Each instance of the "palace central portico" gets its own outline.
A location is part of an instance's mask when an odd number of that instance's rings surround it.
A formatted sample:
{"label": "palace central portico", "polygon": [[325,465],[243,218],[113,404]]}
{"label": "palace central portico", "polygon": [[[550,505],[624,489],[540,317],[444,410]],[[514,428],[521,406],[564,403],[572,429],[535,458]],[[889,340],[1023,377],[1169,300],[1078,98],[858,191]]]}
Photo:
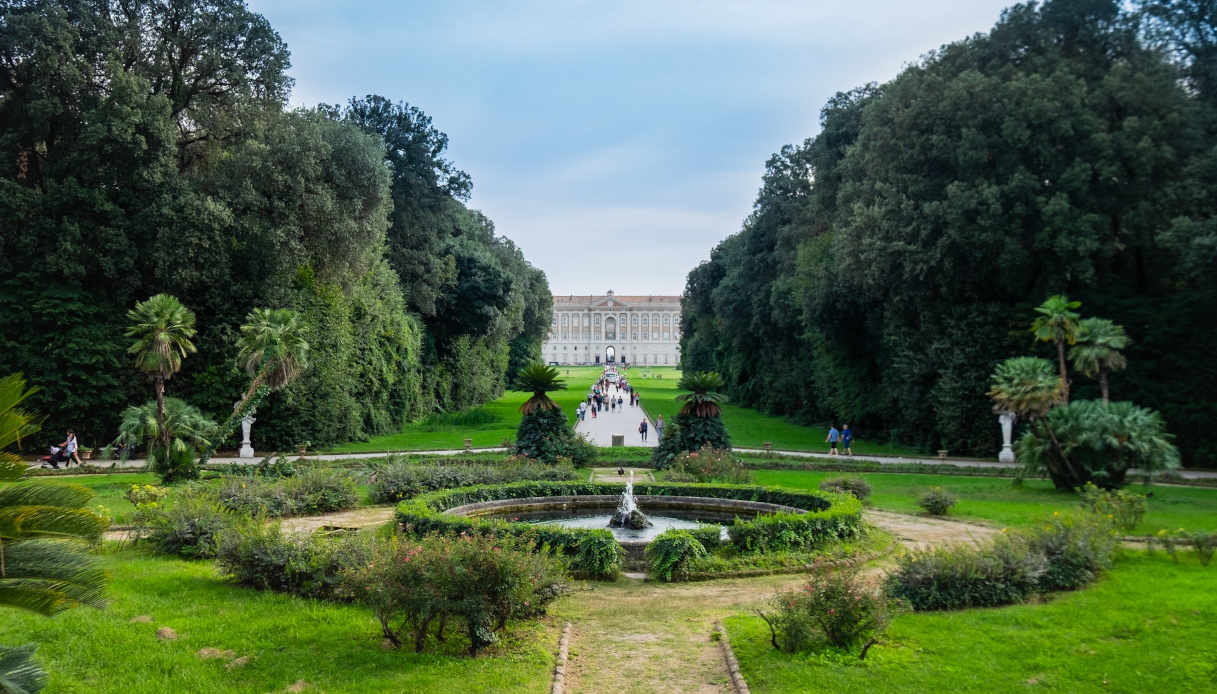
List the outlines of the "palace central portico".
{"label": "palace central portico", "polygon": [[616,296],[612,290],[601,296],[555,295],[550,332],[542,347],[543,361],[567,365],[617,363],[624,362],[641,365],[677,365],[679,361],[679,332],[681,301],[680,296]]}

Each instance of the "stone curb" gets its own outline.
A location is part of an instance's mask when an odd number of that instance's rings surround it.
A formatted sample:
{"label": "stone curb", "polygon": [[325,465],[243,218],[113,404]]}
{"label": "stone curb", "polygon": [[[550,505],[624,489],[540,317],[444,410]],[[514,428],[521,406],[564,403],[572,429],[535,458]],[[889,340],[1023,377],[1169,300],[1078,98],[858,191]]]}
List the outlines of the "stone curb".
{"label": "stone curb", "polygon": [[569,642],[571,627],[571,622],[566,622],[559,640],[558,645],[557,661],[555,665],[551,689],[551,694],[564,694],[565,690],[565,679],[566,669],[569,653]]}
{"label": "stone curb", "polygon": [[715,621],[715,629],[719,636],[719,642],[734,691],[738,694],[750,694],[750,690],[740,671],[739,664],[731,646],[727,633],[721,621]]}

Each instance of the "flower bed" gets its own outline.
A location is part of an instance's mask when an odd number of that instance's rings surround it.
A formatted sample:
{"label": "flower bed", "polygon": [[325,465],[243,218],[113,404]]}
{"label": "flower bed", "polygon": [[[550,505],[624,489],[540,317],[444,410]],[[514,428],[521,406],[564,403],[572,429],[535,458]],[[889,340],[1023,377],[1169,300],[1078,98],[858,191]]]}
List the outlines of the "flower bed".
{"label": "flower bed", "polygon": [[[610,496],[622,492],[622,485],[611,483],[573,482],[520,482],[500,485],[484,485],[445,490],[424,494],[399,504],[396,511],[396,520],[405,530],[419,535],[437,532],[517,535],[548,546],[551,552],[565,556],[573,573],[594,578],[613,579],[620,572],[624,551],[607,530],[571,528],[465,517],[445,512],[450,509],[471,504],[512,499],[552,497]],[[761,515],[751,520],[739,520],[728,528],[730,541],[740,552],[757,552],[812,548],[835,540],[855,537],[861,528],[861,503],[853,496],[747,485],[676,484],[636,483],[633,489],[638,496],[697,497],[757,502],[790,507],[791,511]]]}

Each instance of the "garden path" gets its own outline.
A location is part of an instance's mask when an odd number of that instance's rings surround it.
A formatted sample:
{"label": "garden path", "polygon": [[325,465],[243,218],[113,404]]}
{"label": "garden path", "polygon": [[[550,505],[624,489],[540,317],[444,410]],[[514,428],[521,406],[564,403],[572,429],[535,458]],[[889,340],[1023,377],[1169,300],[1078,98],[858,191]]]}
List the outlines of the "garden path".
{"label": "garden path", "polygon": [[[617,390],[616,386],[609,386],[609,396],[614,398],[620,395],[624,401],[623,407],[613,410],[608,408],[602,409],[594,419],[589,411],[584,420],[576,423],[576,432],[582,435],[595,445],[601,447],[611,447],[613,434],[624,435],[624,445],[634,447],[657,447],[658,439],[653,423],[642,408],[628,405],[628,395]],[[643,440],[638,430],[640,422],[645,418],[649,429],[647,440]]]}

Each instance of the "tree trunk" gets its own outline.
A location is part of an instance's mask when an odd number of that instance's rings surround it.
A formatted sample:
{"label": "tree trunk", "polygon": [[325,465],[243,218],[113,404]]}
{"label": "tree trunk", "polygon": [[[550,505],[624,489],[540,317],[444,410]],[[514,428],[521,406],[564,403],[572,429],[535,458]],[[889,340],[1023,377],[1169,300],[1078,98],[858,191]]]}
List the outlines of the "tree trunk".
{"label": "tree trunk", "polygon": [[169,433],[166,428],[165,419],[164,378],[158,374],[155,381],[155,385],[157,404],[157,410],[156,414],[157,418],[159,437],[163,450],[167,451],[169,446]]}
{"label": "tree trunk", "polygon": [[1058,352],[1058,358],[1059,374],[1063,384],[1063,404],[1068,404],[1069,400],[1069,382],[1067,376],[1064,346],[1064,340],[1057,340],[1056,344]]}
{"label": "tree trunk", "polygon": [[1099,374],[1099,383],[1102,399],[1105,403],[1109,403],[1109,389],[1107,371],[1106,369],[1100,369]]}

